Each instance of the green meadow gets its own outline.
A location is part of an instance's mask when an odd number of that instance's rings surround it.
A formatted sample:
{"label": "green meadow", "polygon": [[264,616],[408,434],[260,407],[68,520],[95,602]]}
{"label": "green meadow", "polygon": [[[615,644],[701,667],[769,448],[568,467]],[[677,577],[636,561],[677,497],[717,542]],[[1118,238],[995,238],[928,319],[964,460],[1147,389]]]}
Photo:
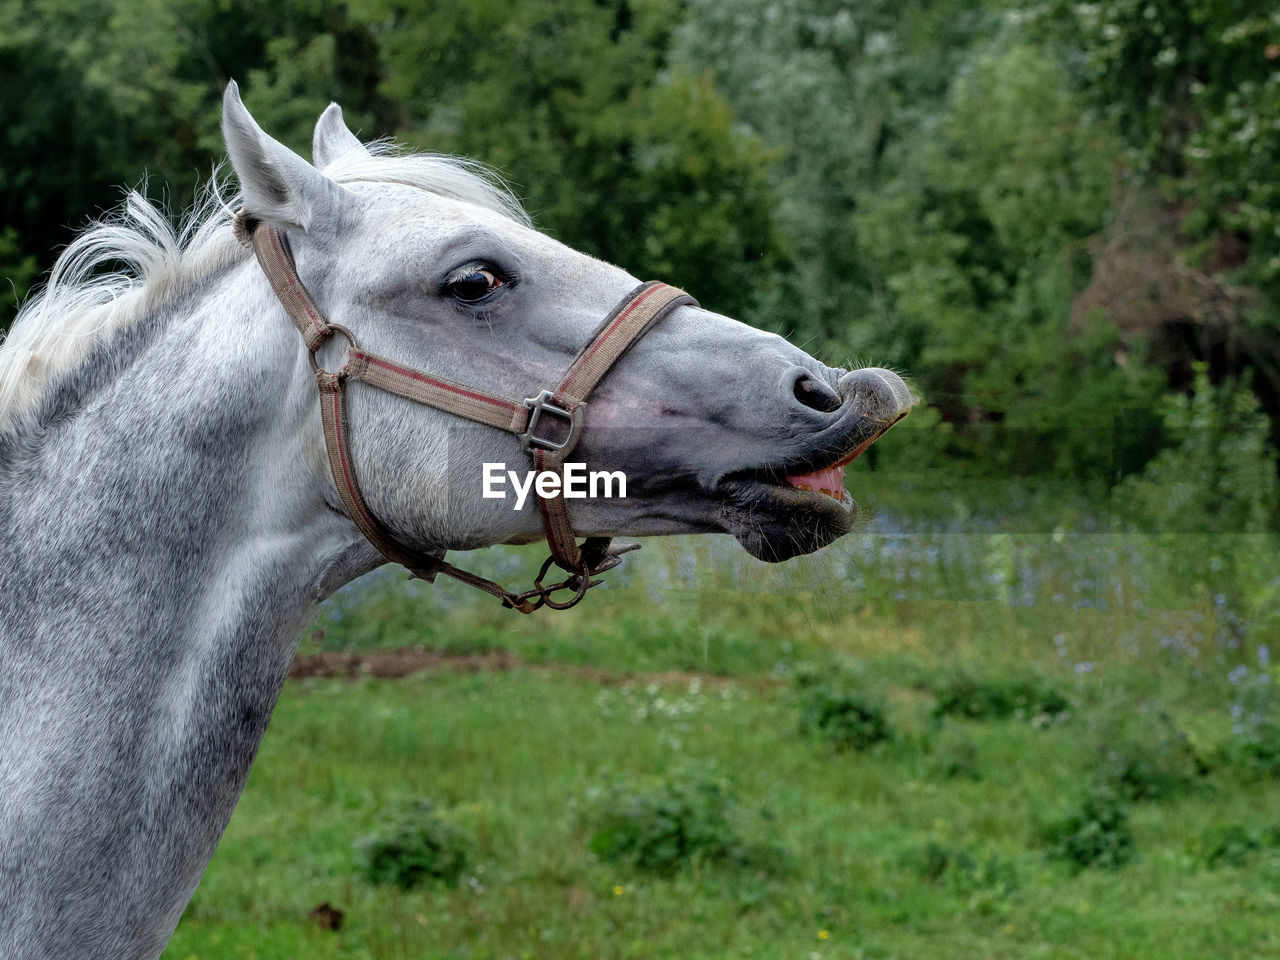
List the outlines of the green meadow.
{"label": "green meadow", "polygon": [[[775,567],[755,563],[722,537],[652,541],[576,610],[521,617],[455,585],[412,583],[388,570],[352,585],[328,603],[302,645],[302,657],[348,653],[343,674],[289,680],[237,812],[165,958],[811,958],[1247,958],[1280,955],[1280,702],[1272,683],[1275,536],[1140,535],[1120,530],[985,532],[972,519],[917,513],[910,526],[884,508],[859,531],[818,555]],[[532,550],[494,550],[472,558],[485,574],[519,582],[538,558]],[[405,650],[429,668],[383,678],[378,651]],[[393,872],[372,876],[369,849],[380,839]]]}

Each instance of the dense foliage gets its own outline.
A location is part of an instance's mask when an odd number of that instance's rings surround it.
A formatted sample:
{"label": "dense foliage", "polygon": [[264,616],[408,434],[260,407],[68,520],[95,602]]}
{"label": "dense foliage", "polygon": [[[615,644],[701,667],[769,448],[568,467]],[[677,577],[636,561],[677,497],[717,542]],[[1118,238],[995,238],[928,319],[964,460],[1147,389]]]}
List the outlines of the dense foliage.
{"label": "dense foliage", "polygon": [[740,834],[740,822],[744,819],[731,786],[702,772],[678,770],[658,784],[614,784],[594,797],[594,810],[589,818],[593,829],[588,849],[603,861],[622,862],[642,871],[668,875],[694,864],[750,866],[761,870],[779,869],[784,858],[780,851],[745,841]]}
{"label": "dense foliage", "polygon": [[405,804],[386,815],[379,829],[359,839],[356,845],[364,879],[373,884],[392,884],[405,891],[427,881],[455,882],[466,867],[468,851],[466,840],[458,829],[438,812],[432,802],[424,799]]}
{"label": "dense foliage", "polygon": [[[150,191],[180,207],[220,155],[217,100],[227,78],[237,78],[254,113],[288,144],[305,150],[314,116],[332,98],[366,138],[391,134],[412,147],[465,154],[496,165],[524,199],[542,230],[640,274],[683,284],[709,306],[784,333],[837,360],[870,360],[909,372],[927,402],[890,467],[1090,479],[1108,487],[1152,464],[1137,500],[1154,505],[1173,465],[1209,475],[1231,503],[1211,520],[1251,531],[1276,527],[1274,483],[1257,495],[1220,488],[1223,469],[1238,479],[1273,474],[1280,399],[1280,194],[1273,175],[1280,152],[1280,18],[1249,0],[1077,3],[1060,0],[872,0],[854,5],[832,0],[520,0],[421,5],[401,0],[141,0],[0,0],[0,90],[8,107],[0,154],[0,268],[8,280],[0,325],[83,218],[108,208],[147,171]],[[1186,425],[1213,433],[1190,441]]]}

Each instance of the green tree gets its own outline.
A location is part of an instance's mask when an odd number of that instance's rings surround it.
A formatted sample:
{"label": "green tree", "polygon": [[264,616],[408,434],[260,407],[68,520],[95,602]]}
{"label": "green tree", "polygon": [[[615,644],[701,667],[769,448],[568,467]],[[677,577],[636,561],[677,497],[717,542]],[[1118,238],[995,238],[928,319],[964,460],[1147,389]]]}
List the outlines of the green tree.
{"label": "green tree", "polygon": [[1267,421],[1252,393],[1233,383],[1214,388],[1203,365],[1198,366],[1193,394],[1169,396],[1165,405],[1165,424],[1175,443],[1152,460],[1140,475],[1128,478],[1117,490],[1117,502],[1124,516],[1136,526],[1160,533],[1264,533],[1274,531],[1280,518],[1280,481],[1276,473],[1277,454],[1267,441]]}
{"label": "green tree", "polygon": [[1164,364],[1174,384],[1190,390],[1193,362],[1208,362],[1212,380],[1219,381],[1251,371],[1252,387],[1273,419],[1272,442],[1280,439],[1280,308],[1273,289],[1280,276],[1280,189],[1274,180],[1280,145],[1280,14],[1253,0],[1172,0],[1163,4],[1137,0],[1079,4],[1065,0],[1035,0],[1026,4],[1025,15],[1050,52],[1073,69],[1081,100],[1109,118],[1126,143],[1125,165],[1160,201],[1159,215],[1177,230],[1176,245],[1161,282],[1174,286],[1190,278],[1198,289],[1195,297],[1176,299],[1159,321],[1170,350]]}
{"label": "green tree", "polygon": [[690,0],[686,20],[677,30],[674,55],[690,70],[711,72],[739,120],[777,151],[780,158],[771,171],[785,258],[770,298],[763,303],[756,322],[778,325],[795,338],[883,364],[906,367],[919,351],[918,337],[896,325],[855,220],[864,199],[876,193],[891,172],[893,146],[930,123],[943,104],[954,65],[992,16],[986,9],[959,2],[928,3],[879,0],[853,5],[835,0],[741,0],[730,5],[713,0]]}
{"label": "green tree", "polygon": [[1161,384],[1139,364],[1142,344],[1093,313],[1073,317],[1073,301],[1090,276],[1089,240],[1109,222],[1115,140],[1082,109],[1058,67],[1035,47],[1001,36],[985,50],[976,51],[954,84],[945,113],[929,129],[892,147],[895,172],[864,204],[856,218],[867,260],[883,285],[890,314],[921,348],[905,361],[948,420],[964,426],[952,451],[995,473],[1051,471],[1106,479],[1112,474],[1114,419],[1122,407],[1152,404]]}
{"label": "green tree", "polygon": [[540,229],[643,277],[659,277],[686,288],[710,308],[741,315],[769,282],[776,243],[767,174],[771,156],[755,139],[736,129],[729,108],[708,81],[670,64],[667,53],[671,29],[681,10],[674,0],[636,0],[508,3],[474,0],[428,8],[402,0],[363,0],[352,7],[379,39],[387,73],[380,92],[404,111],[400,135],[416,147],[472,156],[497,166],[526,202]]}
{"label": "green tree", "polygon": [[[209,172],[223,151],[218,130],[221,91],[229,77],[243,80],[256,111],[292,145],[303,148],[316,115],[331,98],[343,100],[357,120],[376,115],[386,122],[391,112],[376,94],[378,62],[368,32],[348,19],[345,4],[328,0],[289,0],[267,7],[240,0],[106,0],[92,5],[63,0],[0,0],[0,93],[7,108],[0,146],[0,238],[0,266],[22,296],[33,275],[33,262],[43,269],[85,220],[117,205],[124,188],[150,177],[146,188],[154,196],[170,196],[174,209],[189,203],[196,179]],[[0,304],[0,329],[12,318],[12,307]]]}

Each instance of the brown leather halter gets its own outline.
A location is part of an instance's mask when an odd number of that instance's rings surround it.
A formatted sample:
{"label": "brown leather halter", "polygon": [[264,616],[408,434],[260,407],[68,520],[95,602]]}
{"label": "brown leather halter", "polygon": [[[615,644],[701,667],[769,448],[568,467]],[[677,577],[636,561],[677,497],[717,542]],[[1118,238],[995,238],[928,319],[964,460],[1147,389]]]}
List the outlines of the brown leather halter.
{"label": "brown leather halter", "polygon": [[[256,220],[241,209],[235,220],[236,237],[253,249],[271,287],[302,336],[318,384],[325,441],[332,474],[347,513],[366,538],[387,558],[406,567],[416,576],[430,582],[441,573],[494,595],[506,606],[527,614],[543,606],[564,610],[579,602],[589,588],[603,582],[591,578],[620,564],[623,554],[640,547],[636,544],[613,545],[610,537],[589,537],[578,545],[563,496],[543,497],[535,488],[550,553],[530,589],[518,594],[445,562],[444,555],[422,553],[401,545],[369,511],[360,492],[348,449],[345,394],[347,381],[360,381],[394,394],[518,435],[536,470],[561,472],[566,459],[581,437],[586,398],[629,346],[678,305],[697,305],[693,297],[669,285],[649,281],[630,292],[606,318],[598,333],[576,358],[557,387],[521,401],[488,393],[402,365],[359,348],[351,330],[326,320],[299,277],[287,239],[277,229]],[[345,338],[349,345],[344,366],[334,373],[319,367],[316,352],[335,333]],[[565,434],[559,439],[534,432],[549,419],[561,420]],[[568,573],[568,578],[546,586],[542,583],[553,562]],[[570,591],[567,601],[552,600],[552,593]]]}

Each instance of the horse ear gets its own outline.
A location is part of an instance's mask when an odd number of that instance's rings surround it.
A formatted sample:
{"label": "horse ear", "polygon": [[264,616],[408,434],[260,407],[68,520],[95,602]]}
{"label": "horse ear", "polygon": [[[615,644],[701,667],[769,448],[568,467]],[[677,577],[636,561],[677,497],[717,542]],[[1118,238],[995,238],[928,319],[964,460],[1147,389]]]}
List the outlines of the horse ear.
{"label": "horse ear", "polygon": [[340,157],[349,153],[355,153],[362,158],[368,158],[370,154],[366,147],[348,128],[345,124],[340,106],[336,103],[331,103],[320,116],[315,127],[313,138],[313,161],[316,167],[323,170]]}
{"label": "horse ear", "polygon": [[346,191],[294,152],[265,133],[251,116],[241,100],[237,84],[232,80],[225,90],[223,101],[222,131],[230,160],[242,187],[245,209],[254,217],[277,226],[305,230],[320,222],[335,219]]}

